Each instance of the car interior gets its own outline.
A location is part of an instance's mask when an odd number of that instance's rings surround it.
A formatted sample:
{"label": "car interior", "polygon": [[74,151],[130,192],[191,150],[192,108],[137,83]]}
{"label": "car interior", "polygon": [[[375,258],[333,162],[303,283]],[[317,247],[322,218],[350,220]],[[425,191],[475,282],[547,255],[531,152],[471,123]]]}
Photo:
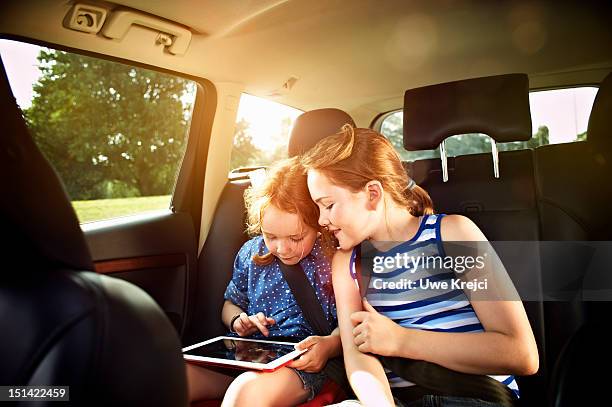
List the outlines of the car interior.
{"label": "car interior", "polygon": [[[2,54],[0,164],[3,191],[0,204],[4,272],[0,282],[0,386],[69,385],[72,405],[141,405],[184,406],[189,404],[181,348],[227,332],[220,318],[224,291],[232,275],[235,255],[246,240],[244,195],[254,171],[270,163],[232,168],[230,164],[241,94],[249,94],[301,110],[282,149],[286,157],[302,154],[347,123],[380,131],[389,115],[402,114],[400,148],[407,152],[438,150],[438,157],[402,161],[408,174],[431,195],[437,213],[462,214],[473,220],[491,241],[550,242],[607,242],[611,240],[612,156],[612,4],[605,1],[529,2],[357,0],[353,1],[243,0],[150,2],[138,0],[86,1],[20,0],[0,4],[0,41],[25,43],[173,75],[195,83],[195,97],[167,206],[162,210],[87,222],[78,219],[60,172],[43,152],[17,98],[8,67],[14,55]],[[612,360],[604,322],[610,311],[610,300],[591,300],[576,296],[560,300],[530,299],[523,301],[538,347],[540,362],[537,374],[518,378],[521,406],[602,405],[606,397],[605,371]],[[597,88],[584,140],[511,150],[497,149],[505,143],[527,142],[533,137],[530,93],[588,86]],[[507,269],[515,284],[525,278],[540,286],[554,285],[559,268],[575,263],[576,275],[583,278],[588,268],[573,245],[539,245],[539,265],[528,270]],[[472,133],[487,134],[491,151],[461,155],[445,154],[449,138]],[[328,382],[321,395],[302,406],[320,406],[343,400],[340,390]],[[221,400],[203,400],[191,406],[219,406]],[[165,117],[148,118],[161,126]]]}

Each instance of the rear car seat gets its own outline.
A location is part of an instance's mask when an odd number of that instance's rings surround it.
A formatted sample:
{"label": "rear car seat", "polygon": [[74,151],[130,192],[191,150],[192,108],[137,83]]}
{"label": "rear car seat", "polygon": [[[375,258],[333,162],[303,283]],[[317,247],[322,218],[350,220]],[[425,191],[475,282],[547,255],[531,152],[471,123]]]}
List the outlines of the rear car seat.
{"label": "rear car seat", "polygon": [[[248,238],[246,232],[246,216],[244,202],[244,191],[251,185],[247,174],[238,174],[228,180],[219,201],[210,230],[198,261],[198,272],[199,278],[196,297],[197,301],[192,315],[195,316],[184,340],[185,346],[210,337],[225,334],[227,330],[220,321],[224,290],[232,276],[234,259],[241,246]],[[326,108],[305,112],[297,118],[289,138],[288,153],[290,157],[304,152],[312,147],[321,139],[338,131],[346,123],[354,125],[353,119],[346,113],[338,109]],[[332,382],[328,382],[320,394],[302,407],[316,407],[336,401],[341,394],[339,388]],[[219,406],[218,400],[209,400],[196,403],[192,403],[192,407]]]}
{"label": "rear car seat", "polygon": [[[490,241],[538,241],[540,237],[539,222],[534,174],[533,152],[531,150],[499,152],[499,178],[494,177],[492,154],[477,154],[448,158],[448,182],[443,182],[441,159],[430,159],[404,163],[410,176],[431,195],[437,213],[462,214],[472,219],[483,231]],[[454,135],[472,133],[485,133],[496,142],[525,141],[531,137],[531,122],[528,93],[528,78],[523,73],[465,80],[406,90],[404,102],[404,147],[408,150],[435,150],[445,139]],[[540,360],[539,372],[533,376],[517,378],[521,393],[521,401],[527,405],[544,405],[547,367],[545,363],[546,339],[544,335],[545,323],[542,301],[523,301],[538,345]],[[540,268],[537,264],[533,269],[507,269],[516,286],[519,279],[522,284],[540,284]]]}
{"label": "rear car seat", "polygon": [[[590,115],[586,141],[581,142],[544,146],[536,149],[536,175],[541,216],[542,235],[544,240],[565,241],[610,241],[612,237],[612,215],[609,206],[612,201],[612,188],[610,184],[612,169],[612,74],[609,74],[601,84]],[[610,301],[586,302],[584,312],[586,321],[577,331],[575,327],[583,321],[579,318],[568,319],[568,315],[582,302],[578,299],[565,305],[564,313],[559,312],[559,304],[547,304],[558,308],[547,311],[547,330],[551,319],[554,323],[551,328],[565,329],[563,339],[573,334],[568,342],[559,339],[554,345],[557,351],[563,350],[556,363],[551,385],[551,406],[597,405],[607,398],[608,369],[612,363],[612,352],[609,347],[611,339],[607,323],[612,307]],[[578,254],[570,249],[554,253],[558,263],[570,261]],[[555,273],[555,262],[545,265],[544,272],[552,278]]]}

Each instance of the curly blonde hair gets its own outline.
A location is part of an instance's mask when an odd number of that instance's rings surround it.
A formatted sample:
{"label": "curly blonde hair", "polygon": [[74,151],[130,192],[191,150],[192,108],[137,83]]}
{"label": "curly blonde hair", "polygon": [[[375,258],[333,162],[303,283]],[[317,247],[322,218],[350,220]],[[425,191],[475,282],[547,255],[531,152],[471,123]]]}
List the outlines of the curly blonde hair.
{"label": "curly blonde hair", "polygon": [[[273,205],[279,209],[289,213],[297,214],[303,223],[320,233],[323,253],[331,258],[336,246],[330,233],[318,224],[319,208],[311,199],[307,185],[307,180],[304,168],[297,157],[293,157],[278,162],[269,169],[266,177],[262,184],[248,188],[245,192],[245,204],[247,212],[247,233],[251,236],[262,234],[262,222],[264,211],[268,206]],[[274,260],[271,252],[264,255],[255,255],[252,260],[259,265],[268,265]]]}

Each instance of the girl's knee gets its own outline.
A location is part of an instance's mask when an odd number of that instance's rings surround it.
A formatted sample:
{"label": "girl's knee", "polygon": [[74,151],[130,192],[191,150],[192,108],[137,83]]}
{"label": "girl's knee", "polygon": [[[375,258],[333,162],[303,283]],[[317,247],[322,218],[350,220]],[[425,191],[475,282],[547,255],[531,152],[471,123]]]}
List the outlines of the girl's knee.
{"label": "girl's knee", "polygon": [[280,406],[284,405],[289,406],[299,404],[307,399],[309,392],[304,388],[300,378],[293,372],[288,369],[277,371],[273,373],[264,373],[246,372],[237,377],[228,389],[221,407],[232,406]]}
{"label": "girl's knee", "polygon": [[263,393],[261,387],[258,391],[258,387],[257,383],[260,373],[253,372],[249,371],[241,374],[233,381],[227,390],[222,405],[223,407],[228,406],[262,405],[258,401],[262,399]]}

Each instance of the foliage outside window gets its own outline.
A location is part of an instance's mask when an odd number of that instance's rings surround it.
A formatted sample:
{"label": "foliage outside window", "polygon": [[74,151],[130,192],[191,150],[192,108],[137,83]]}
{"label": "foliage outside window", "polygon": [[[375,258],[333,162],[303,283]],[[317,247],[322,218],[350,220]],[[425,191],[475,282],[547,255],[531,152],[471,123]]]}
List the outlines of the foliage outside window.
{"label": "foliage outside window", "polygon": [[303,111],[248,94],[243,94],[241,98],[235,128],[230,168],[233,170],[246,167],[265,166],[287,157],[287,148],[289,136],[295,120]]}
{"label": "foliage outside window", "polygon": [[[178,170],[184,151],[195,91],[195,84],[191,81],[150,70],[90,57],[40,47],[36,59],[40,74],[33,84],[33,95],[29,106],[20,106],[35,142],[59,174],[72,201],[81,222],[99,220],[141,212],[168,208]],[[8,59],[2,56],[6,65],[29,64],[33,61]],[[12,41],[0,41],[0,52],[9,46],[20,46]]]}

